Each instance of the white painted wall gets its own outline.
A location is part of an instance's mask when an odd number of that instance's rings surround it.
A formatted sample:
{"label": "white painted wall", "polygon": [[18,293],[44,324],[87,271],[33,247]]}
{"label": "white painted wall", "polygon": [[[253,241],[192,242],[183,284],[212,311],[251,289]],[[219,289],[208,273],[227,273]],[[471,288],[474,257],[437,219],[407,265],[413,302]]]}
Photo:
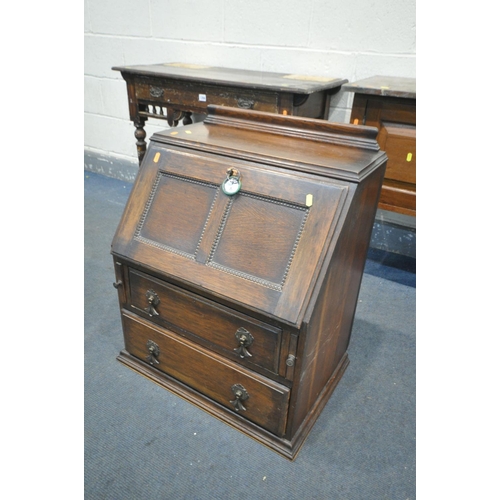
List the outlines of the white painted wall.
{"label": "white painted wall", "polygon": [[[126,87],[120,73],[111,70],[111,66],[171,62],[193,63],[256,70],[345,78],[352,81],[376,75],[416,77],[416,0],[312,0],[308,1],[290,0],[85,0],[85,95],[84,139],[86,152],[116,162],[137,162],[133,124],[129,121]],[[339,92],[333,101],[329,121],[349,122],[352,93]],[[145,126],[148,137],[155,131],[169,128],[166,121],[149,119]]]}

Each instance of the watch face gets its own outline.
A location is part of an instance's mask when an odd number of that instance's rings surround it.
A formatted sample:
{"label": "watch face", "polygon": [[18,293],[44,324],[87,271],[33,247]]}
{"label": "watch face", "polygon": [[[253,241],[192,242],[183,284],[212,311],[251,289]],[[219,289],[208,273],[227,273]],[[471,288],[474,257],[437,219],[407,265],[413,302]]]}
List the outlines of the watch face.
{"label": "watch face", "polygon": [[240,180],[236,177],[229,177],[223,182],[222,186],[221,186],[224,193],[228,195],[233,195],[237,193],[240,189],[241,188],[241,184]]}

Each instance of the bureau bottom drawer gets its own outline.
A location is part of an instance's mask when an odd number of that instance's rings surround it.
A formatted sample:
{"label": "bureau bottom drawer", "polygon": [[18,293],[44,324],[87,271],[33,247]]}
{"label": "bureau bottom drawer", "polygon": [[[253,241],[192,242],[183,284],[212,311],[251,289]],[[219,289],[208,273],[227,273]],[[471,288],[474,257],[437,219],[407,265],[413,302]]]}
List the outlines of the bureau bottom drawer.
{"label": "bureau bottom drawer", "polygon": [[165,329],[155,326],[143,319],[124,311],[122,316],[126,350],[132,355],[169,375],[236,413],[259,425],[278,436],[284,436],[289,399],[289,389],[277,383],[250,371],[175,334]]}

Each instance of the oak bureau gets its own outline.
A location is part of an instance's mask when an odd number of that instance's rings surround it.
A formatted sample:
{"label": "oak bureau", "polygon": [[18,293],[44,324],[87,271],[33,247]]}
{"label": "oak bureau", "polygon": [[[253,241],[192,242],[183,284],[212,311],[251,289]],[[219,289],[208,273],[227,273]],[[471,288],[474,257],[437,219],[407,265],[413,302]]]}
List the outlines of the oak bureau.
{"label": "oak bureau", "polygon": [[227,107],[209,106],[206,121],[153,134],[112,243],[112,250],[125,344],[117,360],[284,456],[293,459],[348,365],[347,352],[365,260],[387,159],[376,142],[378,129]]}

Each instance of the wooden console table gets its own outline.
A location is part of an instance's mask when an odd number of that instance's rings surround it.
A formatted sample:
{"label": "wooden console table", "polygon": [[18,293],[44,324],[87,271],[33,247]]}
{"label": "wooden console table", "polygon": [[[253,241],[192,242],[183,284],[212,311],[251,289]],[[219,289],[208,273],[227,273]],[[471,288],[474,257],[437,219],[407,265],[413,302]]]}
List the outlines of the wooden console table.
{"label": "wooden console table", "polygon": [[206,113],[207,106],[211,104],[313,118],[328,119],[330,97],[339,91],[346,79],[253,71],[179,63],[158,64],[112,67],[113,70],[120,71],[127,84],[127,88],[130,118],[134,124],[137,150],[140,164],[146,151],[146,142],[145,121],[150,117],[167,120],[171,127],[176,126],[181,119],[185,125],[192,123],[191,113]]}
{"label": "wooden console table", "polygon": [[382,150],[386,152],[388,159],[387,167],[380,197],[379,208],[411,216],[416,216],[416,80],[412,78],[376,76],[343,85],[342,90],[355,92],[351,117],[351,123],[363,125],[375,126],[380,130],[377,139]]}

